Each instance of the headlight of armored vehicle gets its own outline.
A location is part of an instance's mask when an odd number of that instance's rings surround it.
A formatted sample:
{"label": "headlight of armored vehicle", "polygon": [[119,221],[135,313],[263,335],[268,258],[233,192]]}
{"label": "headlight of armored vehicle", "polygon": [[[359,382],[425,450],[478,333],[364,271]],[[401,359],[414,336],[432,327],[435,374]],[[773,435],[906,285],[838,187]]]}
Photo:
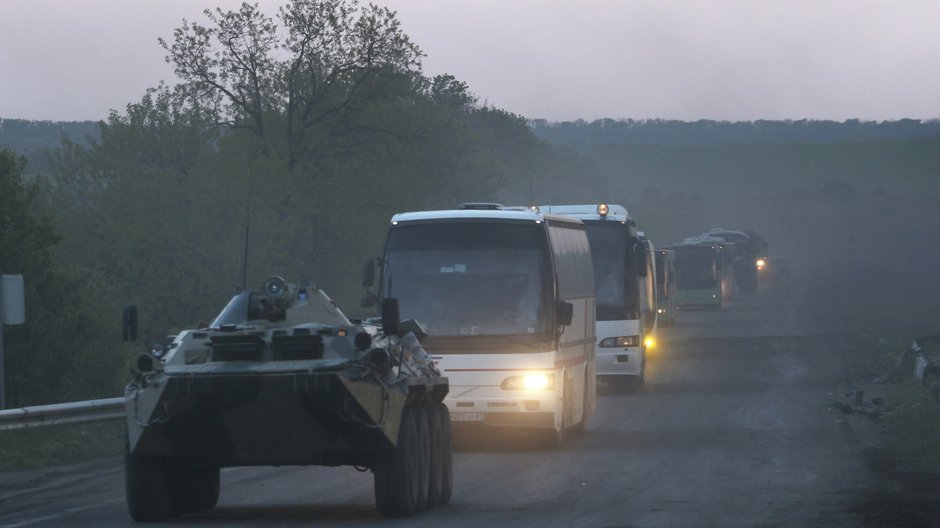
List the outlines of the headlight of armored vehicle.
{"label": "headlight of armored vehicle", "polygon": [[150,344],[149,353],[154,357],[160,359],[165,355],[166,351],[166,347],[162,344],[157,342]]}
{"label": "headlight of armored vehicle", "polygon": [[265,293],[274,297],[283,297],[287,292],[288,288],[285,280],[278,276],[273,276],[267,279],[266,279],[263,285],[263,290]]}

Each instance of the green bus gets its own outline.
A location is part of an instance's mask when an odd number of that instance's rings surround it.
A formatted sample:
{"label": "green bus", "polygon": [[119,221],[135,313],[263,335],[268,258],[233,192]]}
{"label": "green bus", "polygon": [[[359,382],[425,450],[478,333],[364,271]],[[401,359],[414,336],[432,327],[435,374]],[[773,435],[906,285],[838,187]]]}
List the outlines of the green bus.
{"label": "green bus", "polygon": [[706,241],[702,239],[687,239],[682,243],[666,248],[675,251],[675,259],[677,279],[676,304],[679,309],[694,308],[721,309],[723,300],[722,289],[724,276],[722,262],[722,252],[717,241]]}

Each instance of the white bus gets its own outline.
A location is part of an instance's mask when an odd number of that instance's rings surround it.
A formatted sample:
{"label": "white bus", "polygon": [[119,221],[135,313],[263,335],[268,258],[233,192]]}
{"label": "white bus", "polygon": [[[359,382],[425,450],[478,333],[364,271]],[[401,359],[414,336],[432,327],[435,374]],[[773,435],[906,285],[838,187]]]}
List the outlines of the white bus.
{"label": "white bus", "polygon": [[639,264],[646,269],[638,271],[642,278],[640,282],[640,294],[642,327],[644,335],[643,342],[646,351],[654,347],[659,315],[658,307],[659,305],[657,284],[658,280],[657,271],[655,265],[655,247],[642,230],[636,233],[643,251],[643,256]]}
{"label": "white bus", "polygon": [[621,390],[635,390],[645,382],[646,350],[652,343],[656,317],[655,288],[655,266],[652,244],[638,235],[635,224],[624,207],[619,205],[594,204],[590,205],[559,205],[539,206],[543,212],[578,218],[585,224],[593,258],[597,309],[596,336],[597,375],[599,379]]}
{"label": "white bus", "polygon": [[402,320],[414,319],[424,324],[430,334],[421,341],[450,383],[450,391],[445,400],[457,428],[471,425],[540,428],[554,446],[560,442],[567,428],[581,431],[596,405],[594,349],[595,302],[591,255],[584,225],[577,219],[547,215],[523,208],[508,209],[496,204],[464,204],[461,209],[403,213],[393,216],[382,259],[380,297],[397,299]]}

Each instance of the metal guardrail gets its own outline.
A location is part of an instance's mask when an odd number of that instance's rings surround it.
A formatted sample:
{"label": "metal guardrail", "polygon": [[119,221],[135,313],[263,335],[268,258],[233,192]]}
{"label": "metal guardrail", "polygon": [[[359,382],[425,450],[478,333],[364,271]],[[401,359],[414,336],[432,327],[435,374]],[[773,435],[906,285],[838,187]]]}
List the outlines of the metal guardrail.
{"label": "metal guardrail", "polygon": [[26,407],[16,409],[0,410],[0,431],[50,425],[87,422],[120,418],[125,416],[123,396],[115,398]]}

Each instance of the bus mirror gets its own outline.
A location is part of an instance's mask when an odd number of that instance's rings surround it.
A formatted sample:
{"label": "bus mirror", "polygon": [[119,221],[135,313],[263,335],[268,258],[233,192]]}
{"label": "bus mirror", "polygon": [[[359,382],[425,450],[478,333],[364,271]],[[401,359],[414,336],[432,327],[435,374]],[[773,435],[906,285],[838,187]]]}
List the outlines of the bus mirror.
{"label": "bus mirror", "polygon": [[387,298],[382,300],[381,307],[381,314],[383,333],[386,335],[398,335],[401,322],[400,318],[399,305],[397,299],[393,298]]}
{"label": "bus mirror", "polygon": [[638,244],[635,248],[636,259],[637,265],[637,275],[640,277],[646,277],[648,273],[648,268],[649,264],[646,249],[644,244]]}
{"label": "bus mirror", "polygon": [[362,283],[363,287],[367,288],[371,287],[374,283],[375,269],[375,258],[370,258],[364,263],[362,271]]}
{"label": "bus mirror", "polygon": [[122,313],[122,326],[123,342],[136,342],[138,330],[138,317],[137,306],[133,305],[124,305]]}
{"label": "bus mirror", "polygon": [[556,303],[556,321],[559,326],[569,326],[572,324],[573,316],[573,303],[561,300]]}

